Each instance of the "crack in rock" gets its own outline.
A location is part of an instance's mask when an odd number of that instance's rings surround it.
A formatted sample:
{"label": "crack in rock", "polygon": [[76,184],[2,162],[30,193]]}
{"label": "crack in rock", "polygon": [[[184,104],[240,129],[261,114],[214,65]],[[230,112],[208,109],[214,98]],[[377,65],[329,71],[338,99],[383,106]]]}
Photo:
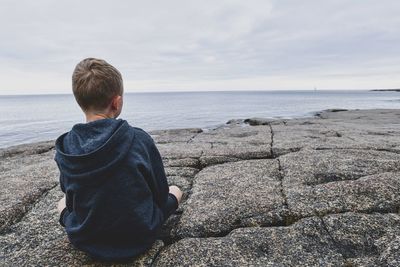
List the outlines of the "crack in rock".
{"label": "crack in rock", "polygon": [[[269,123],[271,140],[270,144],[271,154],[272,158],[276,158],[278,165],[280,185],[280,193],[283,199],[283,203],[284,207],[287,211],[288,214],[285,216],[289,217],[290,211],[288,204],[287,197],[284,191],[284,183],[283,185],[284,178],[284,174],[282,168],[282,167],[279,156],[276,156],[274,152],[274,137],[275,135],[272,124],[270,123]],[[292,221],[288,218],[286,218],[286,221]]]}

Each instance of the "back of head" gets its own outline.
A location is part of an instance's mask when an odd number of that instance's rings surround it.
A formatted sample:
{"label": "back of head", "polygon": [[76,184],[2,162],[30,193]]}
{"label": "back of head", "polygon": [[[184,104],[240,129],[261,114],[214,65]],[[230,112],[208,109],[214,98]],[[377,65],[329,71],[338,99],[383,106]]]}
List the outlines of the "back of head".
{"label": "back of head", "polygon": [[123,94],[123,83],[121,74],[117,69],[105,61],[100,59],[92,58],[86,58],[77,64],[72,76],[72,83],[73,93],[77,102],[84,112],[89,111],[100,111],[106,109],[111,102],[113,97]]}

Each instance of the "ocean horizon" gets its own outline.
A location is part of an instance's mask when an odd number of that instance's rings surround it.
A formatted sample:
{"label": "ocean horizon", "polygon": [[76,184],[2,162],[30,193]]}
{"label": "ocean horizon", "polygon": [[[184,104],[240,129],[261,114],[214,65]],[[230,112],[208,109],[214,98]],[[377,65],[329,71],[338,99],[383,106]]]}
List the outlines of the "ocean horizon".
{"label": "ocean horizon", "polygon": [[[308,117],[321,110],[337,108],[346,109],[400,109],[400,93],[391,91],[349,90],[314,90],[304,91],[294,90],[292,91],[218,91],[196,92],[137,92],[124,94],[124,106],[120,118],[127,120],[131,125],[149,131],[153,130],[196,127],[201,128],[213,128],[224,124],[231,119],[243,119],[252,117],[275,118],[291,118]],[[0,148],[40,141],[52,140],[70,129],[75,123],[84,123],[84,117],[72,94],[43,94],[39,95],[0,95]]]}

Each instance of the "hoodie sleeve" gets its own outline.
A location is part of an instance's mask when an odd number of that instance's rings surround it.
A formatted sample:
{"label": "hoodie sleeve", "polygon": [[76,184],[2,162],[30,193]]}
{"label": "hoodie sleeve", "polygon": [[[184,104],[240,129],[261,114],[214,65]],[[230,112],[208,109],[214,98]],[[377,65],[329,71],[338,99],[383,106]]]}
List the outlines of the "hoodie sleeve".
{"label": "hoodie sleeve", "polygon": [[65,193],[65,188],[63,179],[61,171],[60,166],[57,160],[57,153],[54,158],[54,162],[55,161],[60,172],[59,179],[60,187],[62,192]]}
{"label": "hoodie sleeve", "polygon": [[178,207],[178,202],[175,196],[169,193],[169,189],[165,172],[162,159],[160,154],[152,138],[149,136],[148,150],[150,159],[149,160],[151,170],[149,171],[151,177],[147,177],[147,182],[153,194],[153,198],[162,211],[165,219],[169,217]]}

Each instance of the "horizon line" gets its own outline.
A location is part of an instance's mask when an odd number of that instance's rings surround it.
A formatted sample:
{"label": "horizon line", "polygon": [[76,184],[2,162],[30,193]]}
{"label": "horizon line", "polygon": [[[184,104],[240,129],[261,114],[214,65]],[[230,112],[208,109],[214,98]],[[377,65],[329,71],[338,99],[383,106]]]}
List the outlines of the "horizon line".
{"label": "horizon line", "polygon": [[[372,91],[393,91],[400,90],[400,88],[367,88],[349,89],[351,88],[345,89],[326,89],[322,88],[322,89],[317,88],[315,89],[276,89],[268,90],[270,89],[250,90],[189,90],[187,91],[183,90],[161,91],[127,91],[123,94],[138,94],[149,93],[147,94],[156,93],[209,93],[216,92],[214,93],[221,92],[281,92],[316,91]],[[68,93],[42,93],[33,93],[28,94],[24,93],[8,94],[0,94],[0,96],[24,96],[59,95],[73,95],[73,92]]]}

